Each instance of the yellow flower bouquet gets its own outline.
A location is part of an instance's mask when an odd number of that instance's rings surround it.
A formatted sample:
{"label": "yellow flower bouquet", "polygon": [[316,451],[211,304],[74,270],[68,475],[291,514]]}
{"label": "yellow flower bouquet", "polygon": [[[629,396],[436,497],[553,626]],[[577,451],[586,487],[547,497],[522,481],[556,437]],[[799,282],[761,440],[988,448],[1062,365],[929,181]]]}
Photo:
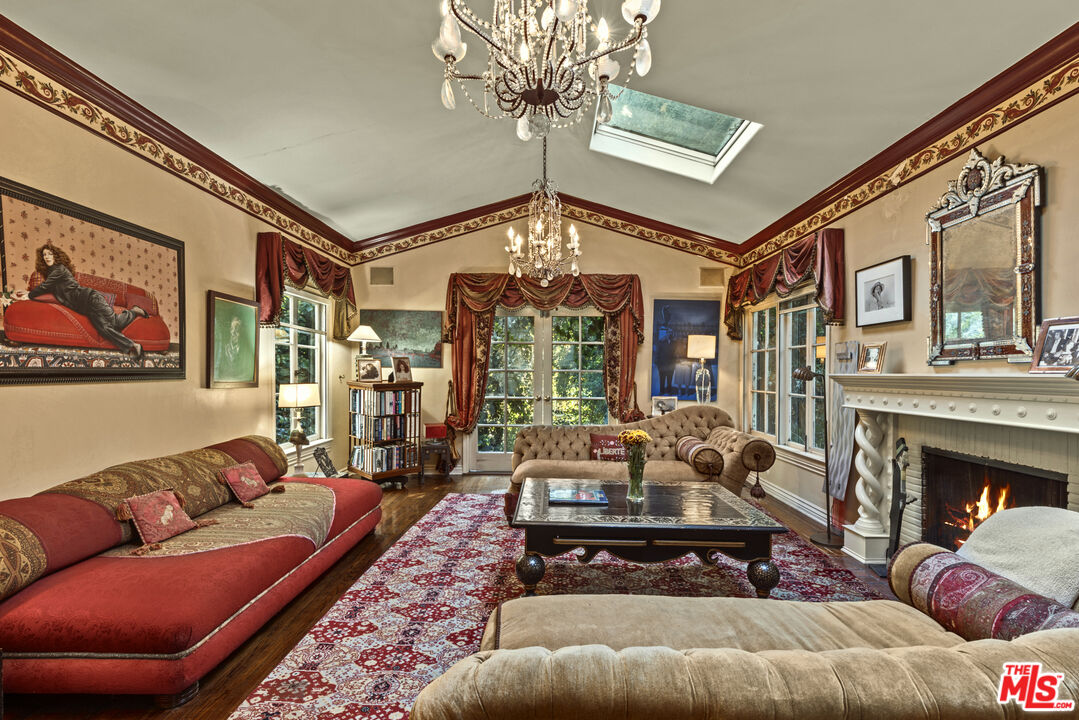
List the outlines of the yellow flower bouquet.
{"label": "yellow flower bouquet", "polygon": [[629,483],[627,491],[627,501],[640,501],[644,500],[643,485],[643,476],[645,461],[645,445],[652,441],[651,435],[642,430],[636,429],[634,430],[624,430],[619,433],[618,440],[627,449],[627,462],[629,477]]}

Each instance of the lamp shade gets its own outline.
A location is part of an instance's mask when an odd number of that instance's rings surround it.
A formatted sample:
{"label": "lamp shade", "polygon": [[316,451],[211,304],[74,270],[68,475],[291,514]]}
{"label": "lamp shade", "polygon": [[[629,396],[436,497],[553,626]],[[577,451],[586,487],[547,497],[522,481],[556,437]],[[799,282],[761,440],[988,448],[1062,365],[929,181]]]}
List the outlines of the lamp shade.
{"label": "lamp shade", "polygon": [[371,326],[365,325],[360,325],[348,336],[347,340],[354,342],[381,342],[381,339]]}
{"label": "lamp shade", "polygon": [[318,407],[321,403],[318,383],[281,383],[279,387],[278,407],[289,408]]}
{"label": "lamp shade", "polygon": [[690,358],[709,359],[714,359],[716,356],[716,336],[712,335],[694,335],[690,334],[688,338],[686,355]]}

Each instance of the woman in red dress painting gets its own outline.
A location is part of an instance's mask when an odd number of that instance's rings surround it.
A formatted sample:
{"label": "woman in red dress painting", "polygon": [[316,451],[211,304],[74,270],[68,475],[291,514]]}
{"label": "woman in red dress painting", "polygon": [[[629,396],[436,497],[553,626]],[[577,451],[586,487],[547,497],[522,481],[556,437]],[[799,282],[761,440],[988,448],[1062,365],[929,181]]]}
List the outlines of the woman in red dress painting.
{"label": "woman in red dress painting", "polygon": [[141,306],[116,312],[105,297],[99,291],[79,285],[75,278],[71,260],[63,250],[47,243],[36,250],[36,270],[45,280],[29,291],[16,291],[12,294],[15,300],[34,299],[51,292],[59,304],[87,317],[100,335],[126,354],[137,359],[142,356],[142,346],[120,332],[138,317],[147,317],[147,313]]}

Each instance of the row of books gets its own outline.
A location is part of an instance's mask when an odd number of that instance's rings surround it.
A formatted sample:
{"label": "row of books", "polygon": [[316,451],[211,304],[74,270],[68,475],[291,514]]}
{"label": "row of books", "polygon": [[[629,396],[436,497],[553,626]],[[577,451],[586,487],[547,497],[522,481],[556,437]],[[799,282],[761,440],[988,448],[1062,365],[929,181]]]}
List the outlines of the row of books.
{"label": "row of books", "polygon": [[418,414],[405,415],[378,416],[356,415],[351,415],[351,434],[366,441],[375,442],[386,440],[417,437],[424,431]]}
{"label": "row of books", "polygon": [[352,389],[350,393],[351,412],[369,415],[389,415],[420,412],[419,390],[384,391],[364,389]]}
{"label": "row of books", "polygon": [[416,467],[419,463],[418,449],[414,443],[402,443],[398,444],[371,447],[357,446],[353,448],[350,465],[359,470],[374,474],[398,469]]}

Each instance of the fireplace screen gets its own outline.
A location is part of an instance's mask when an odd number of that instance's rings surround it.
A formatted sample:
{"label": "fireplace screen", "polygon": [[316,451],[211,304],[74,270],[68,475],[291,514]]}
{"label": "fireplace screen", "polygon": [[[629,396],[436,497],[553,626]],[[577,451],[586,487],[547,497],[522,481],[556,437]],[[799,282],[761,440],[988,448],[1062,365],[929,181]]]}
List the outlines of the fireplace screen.
{"label": "fireplace screen", "polygon": [[954,550],[966,540],[971,530],[992,514],[1006,508],[1036,506],[1066,507],[1067,476],[1056,472],[1027,467],[931,448],[922,448],[923,494],[923,540]]}

